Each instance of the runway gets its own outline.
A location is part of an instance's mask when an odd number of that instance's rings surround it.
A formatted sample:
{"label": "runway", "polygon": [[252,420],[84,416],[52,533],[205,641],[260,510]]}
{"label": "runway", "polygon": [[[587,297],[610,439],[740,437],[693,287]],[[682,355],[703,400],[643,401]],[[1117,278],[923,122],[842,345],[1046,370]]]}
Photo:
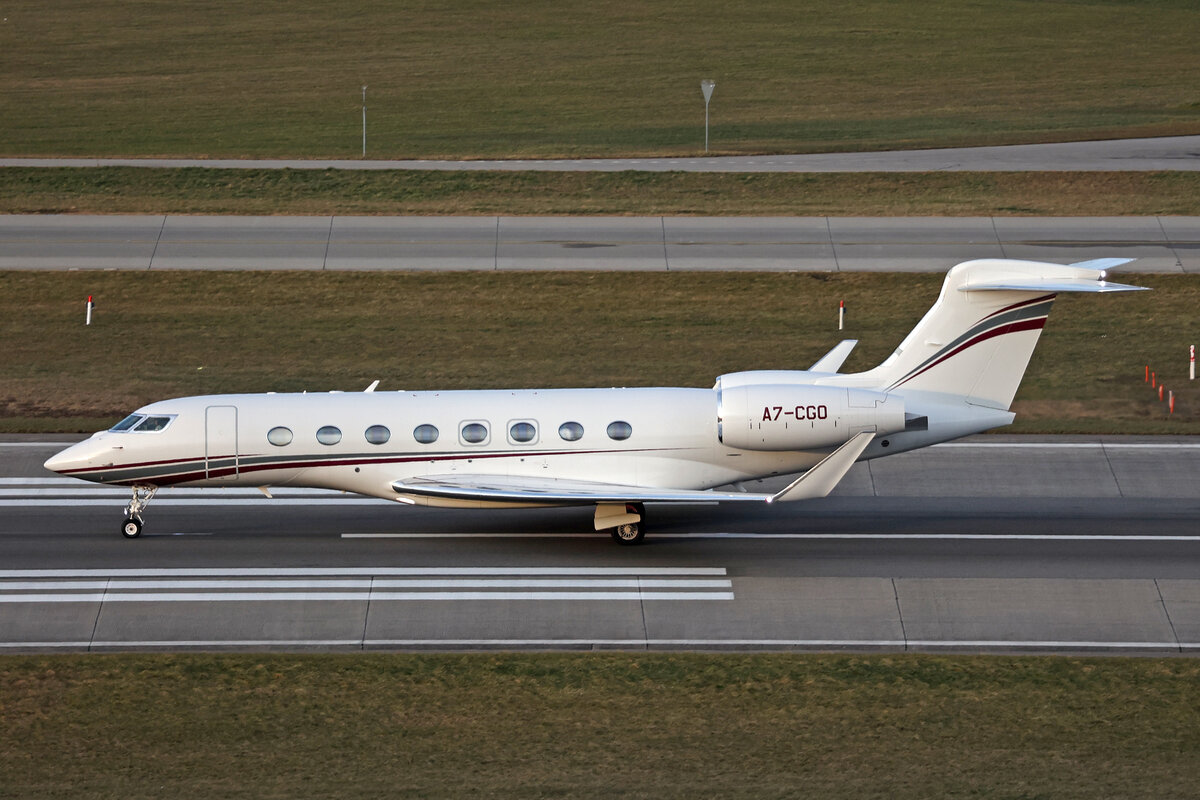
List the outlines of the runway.
{"label": "runway", "polygon": [[51,476],[39,464],[64,441],[9,436],[0,450],[0,651],[168,649],[513,649],[868,650],[1200,653],[1200,443],[1180,438],[986,436],[857,465],[834,496],[823,501],[766,507],[649,507],[647,544],[626,549],[591,531],[589,508],[485,513],[416,508],[316,491],[279,491],[274,501],[246,490],[164,490],[148,510],[147,536],[128,542],[117,533],[125,493]]}
{"label": "runway", "polygon": [[853,153],[677,158],[509,160],[440,161],[436,160],[341,160],[107,158],[0,158],[0,167],[91,167],[124,166],[162,168],[408,170],[595,171],[780,172],[859,172],[1006,171],[1200,171],[1200,136],[1165,137],[1021,145]]}
{"label": "runway", "polygon": [[1123,272],[1200,273],[1200,217],[964,218],[719,217],[273,217],[0,215],[0,269],[62,269],[439,270],[875,271],[942,272],[964,260],[993,257],[1041,260],[1063,263],[1116,255],[1138,259]]}

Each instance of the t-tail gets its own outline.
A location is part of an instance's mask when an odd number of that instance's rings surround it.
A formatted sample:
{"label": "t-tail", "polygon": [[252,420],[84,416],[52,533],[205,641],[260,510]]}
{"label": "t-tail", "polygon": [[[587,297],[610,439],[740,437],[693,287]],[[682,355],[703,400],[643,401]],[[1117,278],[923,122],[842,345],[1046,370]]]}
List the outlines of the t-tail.
{"label": "t-tail", "polygon": [[863,383],[890,393],[928,392],[960,397],[972,405],[1007,411],[1019,386],[1058,292],[1113,292],[1142,290],[1138,287],[1107,282],[1106,271],[1133,259],[1109,258],[1064,265],[1030,261],[991,259],[965,262],[949,270],[936,303],[886,361],[873,370],[853,376]]}

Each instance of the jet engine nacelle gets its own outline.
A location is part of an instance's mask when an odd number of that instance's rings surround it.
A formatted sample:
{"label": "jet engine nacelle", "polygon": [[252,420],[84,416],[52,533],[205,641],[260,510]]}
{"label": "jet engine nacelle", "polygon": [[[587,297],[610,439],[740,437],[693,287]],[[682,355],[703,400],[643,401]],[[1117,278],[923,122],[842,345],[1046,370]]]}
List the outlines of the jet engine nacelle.
{"label": "jet engine nacelle", "polygon": [[778,384],[723,387],[718,382],[718,437],[724,445],[745,450],[780,451],[815,449],[841,445],[860,431],[873,430],[880,436],[903,431],[905,427],[904,405],[902,398],[875,391],[823,386]]}

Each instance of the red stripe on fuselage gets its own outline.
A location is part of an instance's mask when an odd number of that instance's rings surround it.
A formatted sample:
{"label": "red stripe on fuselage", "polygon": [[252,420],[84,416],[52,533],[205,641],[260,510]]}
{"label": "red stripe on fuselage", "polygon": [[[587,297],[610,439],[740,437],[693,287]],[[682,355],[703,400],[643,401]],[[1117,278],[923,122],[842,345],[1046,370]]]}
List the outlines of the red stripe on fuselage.
{"label": "red stripe on fuselage", "polygon": [[[518,451],[502,453],[468,453],[448,455],[423,455],[388,457],[331,459],[304,461],[273,462],[222,468],[156,476],[148,476],[110,481],[113,485],[129,485],[146,483],[162,486],[212,478],[217,478],[262,471],[376,464],[477,460],[518,457],[546,457],[566,455],[591,455],[608,453],[619,454],[674,451],[682,448],[645,448],[625,450],[558,451]],[[161,464],[193,462],[198,459],[175,459],[170,461],[103,467],[112,472]]]}

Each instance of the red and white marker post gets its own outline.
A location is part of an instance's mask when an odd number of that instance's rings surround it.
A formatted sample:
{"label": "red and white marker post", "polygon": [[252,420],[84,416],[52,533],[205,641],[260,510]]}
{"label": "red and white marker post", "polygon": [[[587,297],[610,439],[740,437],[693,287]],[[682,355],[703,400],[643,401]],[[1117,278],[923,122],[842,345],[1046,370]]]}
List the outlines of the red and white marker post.
{"label": "red and white marker post", "polygon": [[840,332],[844,327],[844,323],[845,305],[844,300],[839,301],[839,324],[838,328]]}
{"label": "red and white marker post", "polygon": [[1189,380],[1195,380],[1195,345],[1190,345],[1190,357]]}
{"label": "red and white marker post", "polygon": [[94,305],[93,300],[93,296],[89,295],[87,301],[86,308],[86,312],[85,325],[90,325],[92,316],[92,313]]}

